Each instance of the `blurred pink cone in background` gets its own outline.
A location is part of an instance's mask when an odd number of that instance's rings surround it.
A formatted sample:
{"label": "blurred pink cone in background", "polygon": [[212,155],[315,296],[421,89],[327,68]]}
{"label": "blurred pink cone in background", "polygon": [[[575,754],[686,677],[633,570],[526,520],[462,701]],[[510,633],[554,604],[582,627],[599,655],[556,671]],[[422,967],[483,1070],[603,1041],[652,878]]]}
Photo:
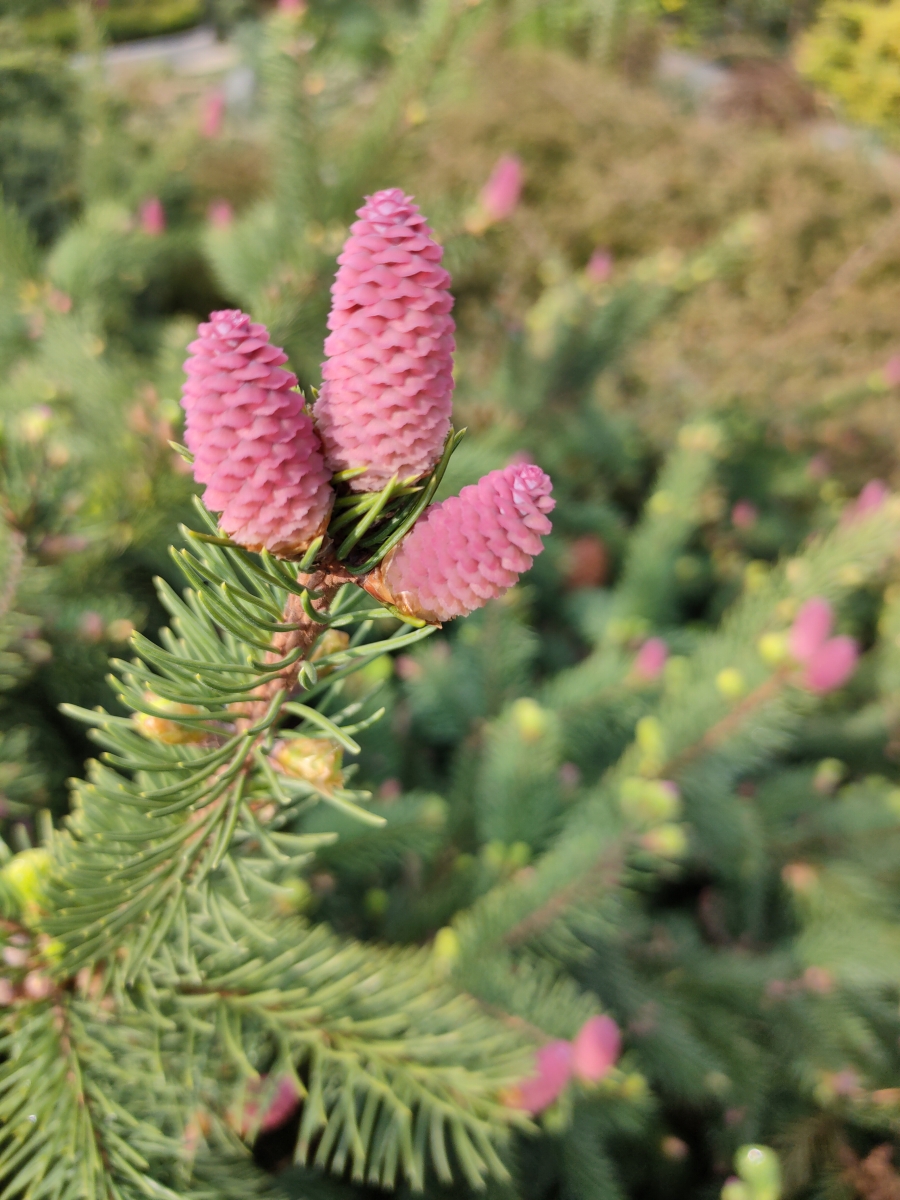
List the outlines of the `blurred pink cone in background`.
{"label": "blurred pink cone in background", "polygon": [[231,204],[225,200],[218,200],[211,203],[207,210],[207,218],[210,225],[217,229],[226,229],[232,224],[234,217],[234,212]]}
{"label": "blurred pink cone in background", "polygon": [[603,1015],[590,1018],[580,1030],[572,1045],[572,1064],[573,1072],[580,1080],[591,1083],[599,1081],[609,1072],[618,1059],[621,1051],[621,1033],[616,1023],[611,1017]]}
{"label": "blurred pink cone in background", "polygon": [[731,515],[732,524],[739,529],[747,529],[751,528],[756,524],[759,514],[757,508],[750,502],[746,500],[740,500],[733,507]]}
{"label": "blurred pink cone in background", "polygon": [[535,1074],[524,1081],[515,1089],[516,1106],[524,1109],[531,1114],[536,1114],[544,1110],[559,1096],[572,1075],[572,1044],[564,1040],[556,1040],[541,1048],[536,1055],[536,1067]]}
{"label": "blurred pink cone in background", "polygon": [[846,636],[829,637],[834,619],[832,606],[823,597],[813,597],[802,606],[789,632],[789,649],[793,658],[804,665],[802,685],[815,693],[823,694],[841,687],[853,675],[859,656],[858,646],[853,638]]}
{"label": "blurred pink cone in background", "polygon": [[201,136],[211,139],[218,137],[221,131],[225,110],[225,96],[221,89],[216,88],[206,94],[203,100],[202,107],[200,128]]}
{"label": "blurred pink cone in background", "polygon": [[479,204],[490,221],[499,221],[508,218],[517,207],[520,197],[523,179],[522,161],[515,155],[504,155],[499,159],[479,196]]}
{"label": "blurred pink cone in background", "polygon": [[807,663],[803,682],[808,689],[816,693],[823,694],[837,689],[847,682],[854,672],[858,661],[859,653],[856,641],[848,636],[841,635],[830,639],[814,653]]}
{"label": "blurred pink cone in background", "polygon": [[659,677],[663,670],[669,655],[668,646],[662,638],[653,637],[646,640],[640,648],[634,660],[633,669],[634,674],[643,680],[650,681]]}
{"label": "blurred pink cone in background", "polygon": [[846,523],[875,513],[881,508],[890,494],[889,488],[880,480],[871,480],[864,486],[856,500],[846,506],[842,518],[842,523]]}
{"label": "blurred pink cone in background", "polygon": [[299,13],[301,14],[305,12],[307,7],[305,0],[278,0],[277,10],[281,12]]}
{"label": "blurred pink cone in background", "polygon": [[613,255],[605,249],[598,248],[593,253],[585,269],[589,279],[597,283],[606,282],[612,273],[613,267]]}
{"label": "blurred pink cone in background", "polygon": [[[274,1094],[259,1123],[257,1132],[261,1133],[276,1128],[285,1122],[295,1110],[300,1098],[300,1093],[293,1078],[289,1076],[283,1076],[278,1079]],[[241,1119],[241,1135],[245,1136],[253,1130],[259,1116],[259,1107],[256,1097],[265,1085],[267,1077],[263,1075],[258,1082],[247,1087],[252,1096],[246,1102]]]}
{"label": "blurred pink cone in background", "polygon": [[883,369],[883,375],[885,383],[890,387],[896,387],[900,386],[900,355],[893,355],[887,362]]}
{"label": "blurred pink cone in background", "polygon": [[163,206],[158,197],[154,196],[146,199],[142,204],[139,211],[139,222],[141,230],[146,234],[154,237],[162,235],[166,229],[166,220]]}
{"label": "blurred pink cone in background", "polygon": [[791,628],[789,635],[789,647],[792,657],[801,662],[806,662],[818,651],[828,638],[833,624],[833,611],[829,602],[820,597],[813,597],[802,606]]}

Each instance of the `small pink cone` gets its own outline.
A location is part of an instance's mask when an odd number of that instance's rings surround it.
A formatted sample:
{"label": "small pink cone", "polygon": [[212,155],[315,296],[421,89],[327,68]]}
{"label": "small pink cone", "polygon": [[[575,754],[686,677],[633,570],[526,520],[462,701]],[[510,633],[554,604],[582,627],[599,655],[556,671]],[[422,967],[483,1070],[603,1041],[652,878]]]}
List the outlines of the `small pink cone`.
{"label": "small pink cone", "polygon": [[142,204],[139,211],[139,222],[141,230],[149,236],[156,237],[160,236],[166,231],[166,220],[164,208],[158,197],[154,196],[145,200]]}
{"label": "small pink cone", "polygon": [[515,210],[519,202],[523,179],[522,161],[515,155],[504,155],[499,159],[479,196],[479,205],[491,222],[507,219]]}
{"label": "small pink cone", "polygon": [[853,638],[841,635],[830,639],[814,651],[807,661],[804,676],[804,684],[811,691],[821,694],[836,690],[849,680],[855,670],[859,656],[857,644]]}
{"label": "small pink cone", "polygon": [[613,256],[609,251],[598,248],[593,253],[586,267],[586,273],[589,279],[596,283],[605,283],[612,274],[613,266]]}
{"label": "small pink cone", "polygon": [[642,680],[649,682],[659,677],[665,667],[669,654],[667,645],[663,639],[657,637],[653,637],[646,640],[640,648],[634,660],[633,669],[635,675]]}
{"label": "small pink cone", "polygon": [[[300,1094],[293,1078],[289,1076],[283,1076],[278,1079],[274,1094],[258,1125],[259,1134],[278,1127],[286,1121],[296,1109],[300,1098]],[[241,1133],[244,1137],[253,1130],[259,1115],[259,1106],[256,1098],[267,1082],[267,1077],[261,1076],[259,1081],[249,1087],[250,1096],[245,1105],[241,1120]]]}
{"label": "small pink cone", "polygon": [[572,1072],[572,1045],[568,1041],[556,1040],[542,1047],[536,1054],[535,1074],[524,1081],[515,1089],[515,1104],[533,1115],[542,1111],[554,1102],[570,1079]]}
{"label": "small pink cone", "polygon": [[900,355],[893,355],[887,362],[883,369],[884,380],[888,387],[896,388],[900,386]]}
{"label": "small pink cone", "polygon": [[202,107],[200,129],[201,136],[210,139],[217,138],[221,132],[225,110],[225,96],[221,89],[215,88],[204,97]]}
{"label": "small pink cone", "polygon": [[731,515],[732,524],[737,528],[742,530],[751,528],[756,524],[759,514],[757,509],[751,502],[744,500],[740,500],[733,507]]}
{"label": "small pink cone", "polygon": [[789,649],[793,658],[800,662],[807,662],[823,645],[830,634],[833,623],[833,611],[831,605],[822,597],[813,597],[802,606],[791,628],[789,635]]}
{"label": "small pink cone", "polygon": [[234,212],[231,204],[225,200],[218,200],[211,203],[207,210],[207,218],[211,226],[216,229],[226,229],[230,227],[234,219]]}
{"label": "small pink cone", "polygon": [[856,500],[849,503],[846,507],[842,516],[842,524],[846,524],[873,514],[880,510],[890,494],[888,487],[880,480],[870,480],[865,486],[864,486]]}
{"label": "small pink cone", "polygon": [[612,1068],[618,1059],[621,1052],[621,1033],[616,1023],[611,1017],[603,1015],[590,1018],[582,1027],[572,1044],[572,1066],[575,1076],[585,1082],[594,1083],[603,1078]]}

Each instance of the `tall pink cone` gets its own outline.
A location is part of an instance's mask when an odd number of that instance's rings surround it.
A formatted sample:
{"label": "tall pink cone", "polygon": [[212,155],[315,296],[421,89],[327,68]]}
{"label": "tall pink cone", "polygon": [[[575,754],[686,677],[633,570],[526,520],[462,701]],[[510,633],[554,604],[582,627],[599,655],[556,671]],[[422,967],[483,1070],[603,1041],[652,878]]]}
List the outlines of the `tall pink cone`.
{"label": "tall pink cone", "polygon": [[270,344],[268,331],[237,309],[212,313],[209,322],[199,325],[199,338],[190,344],[181,401],[186,413],[185,442],[194,455],[194,477],[207,486],[203,499],[210,511],[221,513],[221,527],[239,543],[253,550],[265,548],[284,557],[297,556],[326,528],[334,496],[312,420],[304,411],[304,398],[296,389],[296,377],[280,365],[288,360],[282,349]]}
{"label": "tall pink cone", "polygon": [[789,647],[792,658],[805,663],[825,642],[829,636],[833,623],[833,610],[828,601],[820,597],[813,597],[802,606],[789,632]]}
{"label": "tall pink cone", "polygon": [[372,593],[399,605],[406,612],[436,623],[472,612],[513,586],[543,548],[540,536],[550,533],[551,524],[546,514],[554,508],[549,477],[534,464],[514,464],[486,475],[477,484],[464,487],[459,495],[430,507],[381,567],[381,592],[373,581]]}
{"label": "tall pink cone", "polygon": [[559,1095],[570,1079],[572,1072],[572,1045],[568,1041],[556,1040],[540,1048],[535,1055],[535,1073],[513,1089],[509,1098],[514,1105],[532,1114],[537,1114],[549,1106]]}
{"label": "tall pink cone", "polygon": [[610,1016],[596,1016],[591,1018],[584,1024],[573,1042],[572,1053],[573,1072],[582,1081],[591,1083],[599,1081],[609,1072],[618,1059],[621,1051],[621,1034],[615,1021]]}
{"label": "tall pink cone", "polygon": [[451,316],[450,274],[439,265],[443,254],[417,206],[399,189],[387,189],[367,198],[339,257],[323,367],[323,384],[314,416],[325,447],[326,462],[333,472],[365,466],[366,472],[352,480],[351,487],[357,491],[380,490],[395,473],[401,478],[421,478],[437,464],[450,428],[454,323]]}

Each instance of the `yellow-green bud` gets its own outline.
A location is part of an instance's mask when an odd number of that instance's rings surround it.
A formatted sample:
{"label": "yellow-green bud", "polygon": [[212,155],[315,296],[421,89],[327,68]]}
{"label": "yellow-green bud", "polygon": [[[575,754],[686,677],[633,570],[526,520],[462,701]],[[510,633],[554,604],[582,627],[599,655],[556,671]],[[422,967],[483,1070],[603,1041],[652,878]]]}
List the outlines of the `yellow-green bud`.
{"label": "yellow-green bud", "polygon": [[756,644],[760,655],[767,664],[774,667],[780,665],[788,656],[788,640],[786,635],[782,633],[770,632],[761,636]]}
{"label": "yellow-green bud", "polygon": [[547,712],[534,700],[530,698],[520,698],[511,705],[511,714],[516,727],[523,740],[529,743],[538,741],[547,731],[549,727],[549,717]]}
{"label": "yellow-green bud", "polygon": [[649,853],[661,858],[670,859],[677,859],[683,857],[688,850],[688,837],[684,826],[672,823],[663,823],[649,830],[640,838],[640,846]]}
{"label": "yellow-green bud", "polygon": [[754,1200],[777,1200],[781,1190],[781,1170],[778,1158],[773,1150],[763,1145],[744,1145],[737,1150],[734,1160],[735,1167],[739,1175],[749,1186]]}
{"label": "yellow-green bud", "polygon": [[745,694],[747,688],[746,681],[742,673],[735,668],[725,668],[718,673],[715,680],[716,686],[721,695],[727,699],[734,700],[738,699]]}
{"label": "yellow-green bud", "polygon": [[364,907],[367,914],[372,917],[377,918],[383,916],[387,909],[389,904],[389,898],[388,894],[384,889],[375,887],[367,890],[364,897]]}
{"label": "yellow-green bud", "polygon": [[665,762],[666,752],[663,729],[657,718],[650,716],[639,719],[635,732],[637,745],[641,755],[640,766],[642,774],[649,776],[658,773],[661,769]]}
{"label": "yellow-green bud", "polygon": [[761,560],[753,560],[746,564],[744,571],[744,585],[747,591],[753,592],[758,590],[763,586],[770,573],[770,568],[768,564]]}
{"label": "yellow-green bud", "polygon": [[34,848],[18,852],[2,869],[0,875],[13,893],[23,910],[38,908],[44,903],[44,883],[49,873],[51,862],[49,852],[42,848]]}
{"label": "yellow-green bud", "polygon": [[620,786],[620,807],[626,818],[637,824],[646,824],[658,822],[670,821],[680,813],[681,805],[677,787],[669,781],[650,780],[638,777],[627,777]]}
{"label": "yellow-green bud", "polygon": [[460,945],[459,938],[455,930],[449,926],[445,926],[436,933],[432,947],[432,953],[435,959],[449,966],[456,962],[460,954]]}

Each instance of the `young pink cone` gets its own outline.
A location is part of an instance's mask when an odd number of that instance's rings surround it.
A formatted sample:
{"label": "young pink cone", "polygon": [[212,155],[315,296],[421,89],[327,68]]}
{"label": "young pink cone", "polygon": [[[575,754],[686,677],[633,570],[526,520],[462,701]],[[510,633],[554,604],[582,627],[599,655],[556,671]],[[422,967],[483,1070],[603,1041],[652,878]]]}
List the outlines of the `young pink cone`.
{"label": "young pink cone", "polygon": [[581,1028],[572,1045],[572,1066],[574,1075],[584,1082],[593,1083],[603,1078],[612,1068],[618,1059],[621,1052],[621,1034],[615,1021],[608,1016],[596,1016],[589,1019]]}
{"label": "young pink cone", "polygon": [[893,355],[886,363],[883,369],[884,380],[888,387],[896,387],[900,386],[900,355]]}
{"label": "young pink cone", "polygon": [[572,1073],[572,1045],[568,1041],[558,1040],[546,1045],[537,1051],[535,1058],[535,1073],[514,1088],[510,1098],[513,1104],[533,1115],[542,1111],[554,1102],[568,1082]]}
{"label": "young pink cone", "polygon": [[490,221],[494,222],[507,219],[515,210],[519,202],[523,179],[522,161],[515,155],[503,155],[498,161],[479,195],[479,205]]}
{"label": "young pink cone", "polygon": [[182,404],[186,413],[185,441],[194,456],[194,479],[207,485],[203,500],[210,511],[221,513],[221,526],[234,540],[252,550],[266,549],[283,557],[298,557],[327,526],[333,500],[330,479],[311,418],[304,411],[304,398],[296,389],[296,376],[280,366],[288,360],[283,350],[270,344],[268,331],[237,309],[212,313],[209,322],[199,325],[199,338],[191,343],[185,367],[188,378],[182,388]]}
{"label": "young pink cone", "polygon": [[375,595],[397,605],[407,613],[435,623],[470,613],[513,586],[543,548],[541,536],[549,533],[552,526],[546,514],[554,508],[549,477],[535,464],[514,464],[486,475],[477,484],[464,487],[459,495],[429,507],[400,545],[386,559],[378,575],[366,584]]}
{"label": "young pink cone", "polygon": [[380,490],[395,474],[401,479],[422,477],[439,462],[450,427],[454,338],[449,274],[440,264],[443,253],[412,198],[396,188],[378,192],[366,199],[339,258],[323,366],[323,384],[314,415],[325,447],[326,461],[333,472],[365,466],[366,472],[349,483],[355,491]]}
{"label": "young pink cone", "polygon": [[828,639],[833,623],[833,610],[828,601],[820,597],[813,597],[802,606],[789,632],[789,648],[791,656],[799,662],[807,662]]}
{"label": "young pink cone", "polygon": [[759,517],[759,513],[755,505],[746,500],[740,500],[733,506],[731,514],[732,524],[739,529],[748,529],[753,527],[756,523]]}
{"label": "young pink cone", "polygon": [[231,204],[226,200],[216,200],[211,203],[207,210],[207,219],[211,226],[216,229],[227,229],[232,225],[234,218],[234,211]]}
{"label": "young pink cone", "polygon": [[201,136],[208,139],[213,139],[218,137],[221,131],[225,112],[225,96],[221,89],[217,88],[210,91],[204,98],[202,105],[200,128]]}
{"label": "young pink cone", "polygon": [[841,635],[830,639],[816,649],[806,662],[803,680],[804,686],[815,693],[822,694],[838,689],[851,677],[855,670],[859,655],[857,643],[852,637]]}
{"label": "young pink cone", "polygon": [[161,236],[166,231],[166,220],[164,208],[158,197],[153,196],[145,200],[142,204],[139,211],[139,222],[142,232],[153,237]]}
{"label": "young pink cone", "polygon": [[640,679],[648,682],[657,679],[662,672],[668,659],[669,653],[667,645],[663,639],[657,637],[653,637],[646,640],[641,646],[635,658],[632,669],[635,675]]}
{"label": "young pink cone", "polygon": [[846,506],[840,523],[847,524],[873,514],[880,510],[890,494],[888,487],[880,480],[870,480],[864,487],[856,499]]}
{"label": "young pink cone", "polygon": [[605,283],[612,273],[614,264],[612,253],[599,247],[593,253],[585,268],[588,278],[594,283]]}

